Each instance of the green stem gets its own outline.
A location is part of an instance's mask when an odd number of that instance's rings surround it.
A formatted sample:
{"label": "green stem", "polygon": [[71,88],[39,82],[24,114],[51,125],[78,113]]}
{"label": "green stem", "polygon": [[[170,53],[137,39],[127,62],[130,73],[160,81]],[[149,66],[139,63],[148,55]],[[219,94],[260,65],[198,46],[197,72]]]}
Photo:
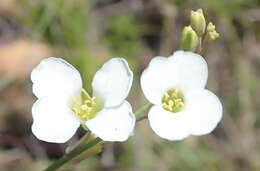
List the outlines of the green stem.
{"label": "green stem", "polygon": [[203,50],[202,49],[202,37],[199,37],[199,51]]}
{"label": "green stem", "polygon": [[150,107],[153,105],[149,103],[150,104],[147,104],[138,109],[134,112],[136,116],[138,116],[143,113],[150,109]]}
{"label": "green stem", "polygon": [[83,137],[78,141],[72,145],[68,146],[65,151],[67,154],[71,152],[77,148],[78,147],[84,145],[84,143],[86,143],[88,139],[89,139],[91,135],[89,131],[87,131]]}
{"label": "green stem", "polygon": [[202,42],[201,48],[199,52],[198,53],[198,54],[203,55],[207,50],[211,42],[209,38],[209,34],[207,33],[203,41]]}
{"label": "green stem", "polygon": [[[66,154],[62,157],[53,163],[47,168],[43,171],[53,171],[59,168],[66,163],[83,152],[91,148],[96,145],[102,141],[100,138],[97,138],[84,145],[76,147],[76,148],[71,151],[67,154]],[[135,114],[136,116],[140,115],[148,110],[149,110],[152,105],[153,104],[147,104],[145,105],[137,110],[136,110]]]}
{"label": "green stem", "polygon": [[69,153],[64,155],[64,156],[53,163],[47,168],[43,171],[53,171],[59,168],[63,165],[69,161],[73,158],[80,154],[86,150],[87,150],[94,146],[103,140],[99,139],[101,138],[97,138],[93,140],[87,144],[84,145],[77,148]]}
{"label": "green stem", "polygon": [[148,115],[144,115],[146,116],[142,116],[138,118],[137,118],[136,122],[139,122],[148,118]]}

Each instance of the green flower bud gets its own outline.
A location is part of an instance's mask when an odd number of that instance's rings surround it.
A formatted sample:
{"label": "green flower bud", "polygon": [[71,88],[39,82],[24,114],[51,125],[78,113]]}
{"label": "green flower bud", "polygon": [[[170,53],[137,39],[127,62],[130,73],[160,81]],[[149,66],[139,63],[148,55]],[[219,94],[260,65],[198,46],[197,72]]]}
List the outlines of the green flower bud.
{"label": "green flower bud", "polygon": [[184,28],[182,32],[181,43],[181,48],[186,51],[190,51],[194,52],[196,49],[199,43],[199,39],[196,33],[192,28],[191,26],[188,26],[184,27]]}
{"label": "green flower bud", "polygon": [[209,37],[210,40],[214,40],[218,38],[219,37],[219,33],[216,32],[215,28],[216,28],[214,24],[210,22],[207,27],[207,30]]}
{"label": "green flower bud", "polygon": [[218,35],[220,34],[215,31],[211,32],[209,32],[210,39],[213,40],[217,39],[220,35]]}
{"label": "green flower bud", "polygon": [[202,9],[198,9],[197,11],[191,11],[190,20],[191,27],[195,30],[199,37],[203,37],[201,36],[205,33],[206,23],[205,17],[204,17]]}
{"label": "green flower bud", "polygon": [[215,25],[211,22],[209,22],[207,26],[207,32],[211,32],[215,30]]}

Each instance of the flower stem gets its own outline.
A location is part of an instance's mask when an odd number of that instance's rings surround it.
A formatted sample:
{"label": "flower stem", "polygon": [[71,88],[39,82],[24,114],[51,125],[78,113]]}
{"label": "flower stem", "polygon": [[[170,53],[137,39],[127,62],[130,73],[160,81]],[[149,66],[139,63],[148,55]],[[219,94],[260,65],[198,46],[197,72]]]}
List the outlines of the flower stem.
{"label": "flower stem", "polygon": [[140,116],[142,117],[137,118],[136,122],[139,122],[148,118],[148,116],[146,115],[144,116]]}
{"label": "flower stem", "polygon": [[150,109],[150,107],[153,105],[149,103],[145,105],[138,109],[134,112],[136,116],[138,116]]}
{"label": "flower stem", "polygon": [[[66,163],[75,157],[87,150],[93,147],[102,141],[102,140],[98,137],[86,144],[81,146],[79,146],[73,149],[73,150],[66,154],[64,156],[57,160],[53,163],[47,168],[43,171],[53,171],[59,168]],[[149,110],[152,105],[153,104],[147,104],[136,110],[135,115],[138,116],[142,114],[148,110]],[[144,119],[146,116],[142,118]]]}
{"label": "flower stem", "polygon": [[59,159],[53,163],[47,168],[43,171],[53,171],[59,168],[63,165],[69,161],[73,158],[75,157],[86,150],[87,150],[94,146],[102,141],[101,139],[97,137],[98,138],[96,138],[88,143],[75,149],[69,153],[64,155],[64,156]]}
{"label": "flower stem", "polygon": [[89,131],[88,130],[85,134],[80,140],[73,144],[67,147],[65,151],[67,154],[71,152],[80,146],[81,146],[85,143],[86,143],[88,139],[89,139],[91,135]]}

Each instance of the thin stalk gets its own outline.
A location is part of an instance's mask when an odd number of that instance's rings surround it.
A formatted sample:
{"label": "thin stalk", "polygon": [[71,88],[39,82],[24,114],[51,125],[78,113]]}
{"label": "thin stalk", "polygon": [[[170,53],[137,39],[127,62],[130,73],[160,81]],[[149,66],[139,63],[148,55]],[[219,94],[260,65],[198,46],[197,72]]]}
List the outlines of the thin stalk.
{"label": "thin stalk", "polygon": [[93,99],[91,97],[85,89],[82,89],[82,91],[84,94],[85,95],[86,95],[88,99]]}
{"label": "thin stalk", "polygon": [[87,144],[86,144],[75,149],[69,153],[64,155],[64,156],[59,159],[53,163],[47,168],[43,171],[53,171],[59,168],[63,165],[69,161],[73,158],[80,154],[86,150],[87,150],[94,146],[102,141],[101,139],[97,137],[97,138],[93,140]]}
{"label": "thin stalk", "polygon": [[134,112],[136,116],[138,116],[150,109],[150,107],[153,105],[149,103],[150,104],[147,104],[138,109]]}
{"label": "thin stalk", "polygon": [[203,50],[202,49],[202,37],[199,37],[199,51]]}
{"label": "thin stalk", "polygon": [[88,139],[89,139],[91,135],[89,131],[87,131],[83,137],[78,141],[72,145],[68,146],[65,151],[67,154],[71,152],[77,148],[77,147],[81,146],[85,143],[86,143]]}
{"label": "thin stalk", "polygon": [[203,55],[204,55],[208,48],[211,42],[209,36],[209,34],[207,33],[203,41],[202,40],[202,45],[200,51],[199,50],[198,54]]}
{"label": "thin stalk", "polygon": [[[64,156],[57,160],[53,163],[47,168],[43,171],[53,171],[59,168],[63,165],[65,164],[72,159],[80,154],[96,145],[102,141],[99,137],[96,138],[88,143],[84,145],[80,146],[77,147],[68,153],[64,155]],[[151,104],[147,104],[145,105],[137,110],[136,109],[135,115],[138,116],[150,109],[150,107],[153,105]],[[144,119],[148,116],[144,116],[143,119]]]}
{"label": "thin stalk", "polygon": [[137,118],[136,122],[139,122],[148,118],[148,116],[146,115],[144,116],[140,116],[142,117]]}

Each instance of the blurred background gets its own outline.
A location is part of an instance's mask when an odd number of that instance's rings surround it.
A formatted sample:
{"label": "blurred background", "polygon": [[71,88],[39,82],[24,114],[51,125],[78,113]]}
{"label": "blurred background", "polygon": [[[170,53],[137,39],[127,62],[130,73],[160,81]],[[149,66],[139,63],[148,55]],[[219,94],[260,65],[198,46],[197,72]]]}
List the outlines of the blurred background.
{"label": "blurred background", "polygon": [[138,123],[135,130],[135,136],[131,137],[126,143],[108,143],[101,154],[73,165],[68,165],[60,170],[73,170],[77,171],[86,170],[94,171],[99,170],[134,171],[224,171],[260,171],[260,69],[260,0],[254,0],[112,0],[53,0],[49,1],[37,0],[0,0],[0,171],[35,171],[42,170],[54,160],[62,156],[66,147],[76,141],[82,134],[81,129],[67,144],[58,144],[46,143],[36,139],[32,134],[30,128],[32,122],[31,113],[31,106],[36,99],[31,91],[30,71],[44,58],[50,56],[63,57],[79,69],[84,79],[85,88],[91,93],[90,83],[94,74],[106,60],[112,57],[123,57],[127,59],[135,74],[135,82],[129,97],[130,101],[135,109],[147,103],[140,90],[139,77],[142,71],[153,57],[157,55],[170,56],[179,46],[181,29],[188,24],[190,10],[199,8],[203,8],[207,21],[213,21],[221,35],[210,48],[205,56],[209,66],[209,77],[208,88],[220,97],[224,105],[224,118],[212,134],[199,137],[191,137],[179,142],[172,142],[164,140],[154,134],[146,119]]}

